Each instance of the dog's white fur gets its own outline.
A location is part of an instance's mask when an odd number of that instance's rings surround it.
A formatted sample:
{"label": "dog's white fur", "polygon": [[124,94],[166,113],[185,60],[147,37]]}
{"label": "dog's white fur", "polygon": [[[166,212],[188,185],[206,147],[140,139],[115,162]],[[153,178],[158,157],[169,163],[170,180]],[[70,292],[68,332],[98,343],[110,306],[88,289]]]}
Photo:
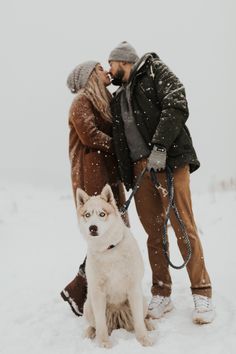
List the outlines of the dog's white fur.
{"label": "dog's white fur", "polygon": [[90,325],[84,334],[90,338],[96,337],[101,347],[111,347],[111,343],[109,337],[113,329],[124,328],[129,331],[134,330],[137,339],[143,346],[148,346],[153,344],[152,339],[148,336],[147,331],[154,328],[149,318],[146,318],[147,314],[147,304],[142,292],[142,287],[141,283],[144,271],[143,260],[136,241],[132,235],[129,228],[125,226],[116,205],[112,191],[108,184],[103,189],[101,195],[89,197],[83,190],[78,189],[76,195],[78,219],[80,228],[87,241],[88,246],[86,266],[86,273],[88,285],[88,293],[86,302],[84,306],[84,315]]}

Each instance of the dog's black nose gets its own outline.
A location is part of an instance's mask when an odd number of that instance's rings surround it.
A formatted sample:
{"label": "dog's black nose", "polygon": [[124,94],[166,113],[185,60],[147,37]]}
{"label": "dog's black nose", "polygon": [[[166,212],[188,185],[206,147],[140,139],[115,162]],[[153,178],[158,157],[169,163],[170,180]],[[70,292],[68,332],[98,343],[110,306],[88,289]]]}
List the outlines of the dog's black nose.
{"label": "dog's black nose", "polygon": [[89,230],[92,236],[97,236],[98,227],[95,225],[91,225],[89,228]]}

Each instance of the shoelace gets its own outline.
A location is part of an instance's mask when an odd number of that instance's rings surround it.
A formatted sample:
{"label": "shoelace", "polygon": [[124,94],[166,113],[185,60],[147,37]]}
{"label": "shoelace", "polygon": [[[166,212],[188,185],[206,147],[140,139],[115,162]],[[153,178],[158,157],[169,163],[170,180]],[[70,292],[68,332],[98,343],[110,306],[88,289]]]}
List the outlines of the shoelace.
{"label": "shoelace", "polygon": [[161,305],[163,303],[164,299],[164,297],[160,296],[154,296],[151,301],[150,305],[154,304]]}
{"label": "shoelace", "polygon": [[194,304],[196,309],[205,308],[209,308],[210,304],[209,298],[204,296],[197,295],[193,295]]}

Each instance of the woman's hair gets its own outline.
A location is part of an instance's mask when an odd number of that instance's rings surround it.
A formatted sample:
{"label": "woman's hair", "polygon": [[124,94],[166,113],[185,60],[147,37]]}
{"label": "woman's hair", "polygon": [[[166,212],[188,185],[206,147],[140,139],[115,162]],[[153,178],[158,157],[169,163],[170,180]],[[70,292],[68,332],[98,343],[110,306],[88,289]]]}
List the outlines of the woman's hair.
{"label": "woman's hair", "polygon": [[85,95],[92,103],[95,108],[100,112],[104,119],[111,121],[112,120],[110,107],[110,103],[112,96],[110,92],[107,89],[104,84],[99,77],[97,73],[97,66],[99,65],[98,63],[89,78],[83,90]]}

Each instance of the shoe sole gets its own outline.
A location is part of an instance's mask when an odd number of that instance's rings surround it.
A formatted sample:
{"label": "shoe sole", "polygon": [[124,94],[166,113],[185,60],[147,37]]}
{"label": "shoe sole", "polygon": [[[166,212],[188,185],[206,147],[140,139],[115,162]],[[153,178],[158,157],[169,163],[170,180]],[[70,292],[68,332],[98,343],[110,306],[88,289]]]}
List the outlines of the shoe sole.
{"label": "shoe sole", "polygon": [[193,323],[196,324],[200,325],[207,324],[211,323],[213,321],[205,321],[199,318],[195,318],[197,319],[193,319]]}
{"label": "shoe sole", "polygon": [[197,318],[192,319],[192,322],[195,324],[201,325],[208,324],[212,323],[213,319],[214,321],[214,317],[211,319],[207,320],[201,319],[203,318],[199,318],[195,317]]}
{"label": "shoe sole", "polygon": [[164,315],[165,314],[173,310],[174,306],[172,302],[170,303],[169,303],[167,307],[165,309],[162,315],[158,317],[151,316],[153,315],[149,312],[148,311],[149,316],[153,319],[159,319],[163,317]]}
{"label": "shoe sole", "polygon": [[68,293],[64,290],[60,293],[60,294],[64,301],[68,302],[69,306],[70,304],[71,309],[75,315],[79,316],[77,317],[83,316],[83,313],[82,312],[78,310],[78,308],[73,299],[69,297]]}

